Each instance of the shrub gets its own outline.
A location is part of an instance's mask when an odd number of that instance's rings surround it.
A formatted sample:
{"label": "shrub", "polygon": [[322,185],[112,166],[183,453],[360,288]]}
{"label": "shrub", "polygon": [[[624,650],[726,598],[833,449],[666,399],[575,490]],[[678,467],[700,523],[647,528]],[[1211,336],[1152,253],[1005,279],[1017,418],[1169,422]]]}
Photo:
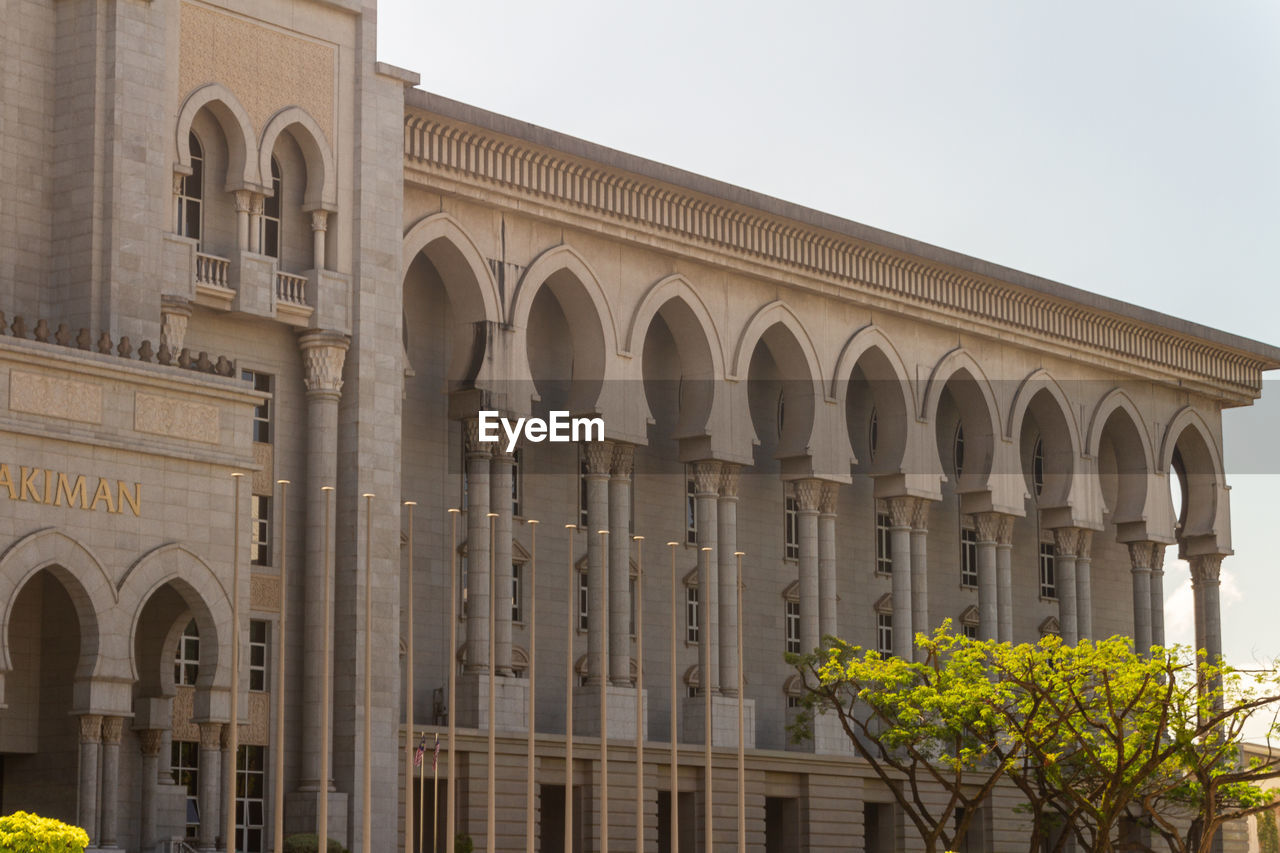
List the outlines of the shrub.
{"label": "shrub", "polygon": [[82,853],[90,841],[85,829],[51,818],[44,818],[34,814],[20,811],[0,818],[0,851],[7,853]]}
{"label": "shrub", "polygon": [[[318,836],[314,833],[290,835],[284,839],[284,853],[318,853]],[[328,853],[349,853],[334,837],[328,837]]]}

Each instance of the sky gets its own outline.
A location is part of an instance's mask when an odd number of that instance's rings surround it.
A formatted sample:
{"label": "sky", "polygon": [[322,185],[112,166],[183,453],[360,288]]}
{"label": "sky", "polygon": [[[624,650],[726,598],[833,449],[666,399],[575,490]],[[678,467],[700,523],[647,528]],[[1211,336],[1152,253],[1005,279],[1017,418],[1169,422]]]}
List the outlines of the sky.
{"label": "sky", "polygon": [[[1246,0],[1225,4],[1170,2],[1020,4],[990,2],[672,3],[541,2],[434,3],[380,0],[379,59],[420,72],[424,89],[486,109],[940,246],[1262,341],[1280,345],[1280,291],[1272,255],[1280,240],[1280,4]],[[1280,511],[1280,372],[1275,372],[1256,406],[1223,414],[1236,555],[1224,561],[1222,595],[1225,652],[1236,666],[1280,656],[1280,621],[1274,617],[1276,550],[1269,537]],[[1166,563],[1168,641],[1193,641],[1188,568],[1170,555]]]}

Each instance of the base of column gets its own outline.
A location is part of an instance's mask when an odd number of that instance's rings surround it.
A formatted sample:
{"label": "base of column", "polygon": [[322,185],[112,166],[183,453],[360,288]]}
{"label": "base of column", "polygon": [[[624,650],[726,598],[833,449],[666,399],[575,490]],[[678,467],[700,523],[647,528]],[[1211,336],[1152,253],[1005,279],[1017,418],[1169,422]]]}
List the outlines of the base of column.
{"label": "base of column", "polygon": [[[316,832],[318,815],[317,810],[317,791],[298,791],[285,794],[285,835]],[[344,792],[330,791],[328,795],[328,820],[329,836],[338,841],[345,847],[349,845],[348,824],[347,820],[349,795]]]}
{"label": "base of column", "polygon": [[[156,831],[158,839],[168,839],[174,837],[182,838],[186,832],[187,814],[187,791],[185,787],[169,782],[160,782],[156,785],[154,797],[156,816]],[[167,842],[161,842],[167,848]]]}
{"label": "base of column", "polygon": [[[817,715],[810,723],[812,737],[798,743],[792,742],[788,735],[787,751],[803,752],[821,755],[856,755],[855,748],[837,717],[833,714]],[[788,708],[786,718],[788,728],[801,713],[802,709]]]}
{"label": "base of column", "polygon": [[[636,734],[636,688],[608,685],[606,691],[608,737],[609,741],[624,741],[634,743]],[[573,694],[574,710],[574,733],[579,736],[598,737],[600,732],[600,695],[598,686],[576,687]],[[641,699],[641,710],[643,727],[642,736],[648,742],[648,691],[644,690]]]}
{"label": "base of column", "polygon": [[[528,724],[529,679],[506,676],[496,676],[494,680],[495,693],[494,699],[496,731],[527,732]],[[455,708],[458,726],[487,730],[488,724],[489,677],[487,673],[463,673],[457,680],[458,695]]]}
{"label": "base of column", "polygon": [[[736,748],[738,741],[738,698],[715,695],[712,699],[712,746]],[[681,739],[682,744],[704,744],[705,706],[705,696],[682,699],[682,712],[683,728]],[[743,699],[744,743],[746,749],[755,749],[755,704],[753,699]]]}

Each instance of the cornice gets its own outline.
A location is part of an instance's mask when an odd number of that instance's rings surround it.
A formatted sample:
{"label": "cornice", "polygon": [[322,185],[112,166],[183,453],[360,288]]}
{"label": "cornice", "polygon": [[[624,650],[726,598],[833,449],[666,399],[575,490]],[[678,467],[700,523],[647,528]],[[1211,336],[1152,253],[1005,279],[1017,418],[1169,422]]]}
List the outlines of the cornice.
{"label": "cornice", "polygon": [[[998,332],[1017,332],[1139,364],[1173,378],[1192,378],[1231,399],[1255,399],[1260,393],[1262,371],[1280,367],[1280,349],[920,243],[606,149],[418,91],[406,92],[405,153],[407,170],[443,171],[464,182],[485,185],[657,233],[683,244],[730,255],[769,268],[813,278],[850,290],[967,317]],[[717,197],[639,173],[641,167],[717,192]],[[442,106],[465,116],[465,121],[442,113]],[[503,133],[471,122],[500,124]],[[785,207],[787,216],[771,212],[769,208]],[[546,147],[557,143],[573,153]]]}

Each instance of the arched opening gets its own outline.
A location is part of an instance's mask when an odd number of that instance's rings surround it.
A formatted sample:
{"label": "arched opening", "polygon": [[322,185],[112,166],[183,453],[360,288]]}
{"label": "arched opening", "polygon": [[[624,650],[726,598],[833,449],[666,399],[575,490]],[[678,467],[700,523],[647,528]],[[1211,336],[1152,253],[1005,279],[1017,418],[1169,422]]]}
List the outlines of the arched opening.
{"label": "arched opening", "polygon": [[747,374],[747,394],[752,423],[758,443],[755,454],[757,470],[763,472],[778,469],[777,461],[807,455],[815,414],[815,381],[803,348],[787,326],[779,322],[769,327],[756,343],[750,359]]}
{"label": "arched opening", "polygon": [[234,154],[227,131],[210,106],[206,105],[197,112],[192,120],[188,135],[192,174],[183,178],[179,196],[179,214],[175,229],[179,233],[197,240],[201,252],[228,259],[237,250],[237,222],[234,195],[225,188],[239,177],[228,172]]}
{"label": "arched opening", "polygon": [[1175,531],[1180,547],[1185,551],[1187,540],[1197,537],[1213,537],[1220,474],[1208,439],[1192,421],[1181,428],[1168,459],[1171,499],[1175,517]]}
{"label": "arched opening", "polygon": [[569,269],[561,269],[547,276],[534,295],[529,309],[526,336],[526,355],[538,400],[534,409],[541,416],[552,410],[565,410],[576,413],[587,412],[595,407],[603,385],[606,350],[601,320],[583,282]]}
{"label": "arched opening", "polygon": [[1024,412],[1019,432],[1019,444],[1021,469],[1031,506],[1041,509],[1057,508],[1066,505],[1069,496],[1076,459],[1078,455],[1070,426],[1057,398],[1047,388],[1042,388],[1033,395]]}
{"label": "arched opening", "polygon": [[899,472],[902,467],[906,446],[909,421],[908,401],[910,392],[884,352],[877,346],[865,351],[855,363],[848,379],[845,400],[845,414],[850,445],[856,460],[854,472],[873,476]]}
{"label": "arched opening", "polygon": [[994,458],[995,417],[979,379],[966,367],[960,367],[948,378],[938,396],[934,417],[935,435],[940,461],[950,490],[957,494],[983,491],[987,489]]}
{"label": "arched opening", "polygon": [[683,299],[676,297],[665,302],[653,317],[645,334],[642,350],[642,372],[644,392],[654,422],[650,432],[651,442],[706,435],[714,395],[714,370],[711,351],[704,331],[695,314]]}
{"label": "arched opening", "polygon": [[[262,214],[259,218],[259,253],[276,258],[282,271],[297,273],[316,267],[316,261],[310,214],[307,210],[306,197],[309,186],[319,179],[310,173],[314,166],[290,128],[279,134],[275,139],[264,181],[270,192],[264,197]],[[327,241],[326,254],[336,245],[338,241]]]}
{"label": "arched opening", "polygon": [[1104,513],[1109,514],[1111,523],[1118,525],[1143,521],[1149,472],[1148,453],[1132,414],[1125,407],[1117,407],[1110,412],[1103,425],[1095,452]]}

